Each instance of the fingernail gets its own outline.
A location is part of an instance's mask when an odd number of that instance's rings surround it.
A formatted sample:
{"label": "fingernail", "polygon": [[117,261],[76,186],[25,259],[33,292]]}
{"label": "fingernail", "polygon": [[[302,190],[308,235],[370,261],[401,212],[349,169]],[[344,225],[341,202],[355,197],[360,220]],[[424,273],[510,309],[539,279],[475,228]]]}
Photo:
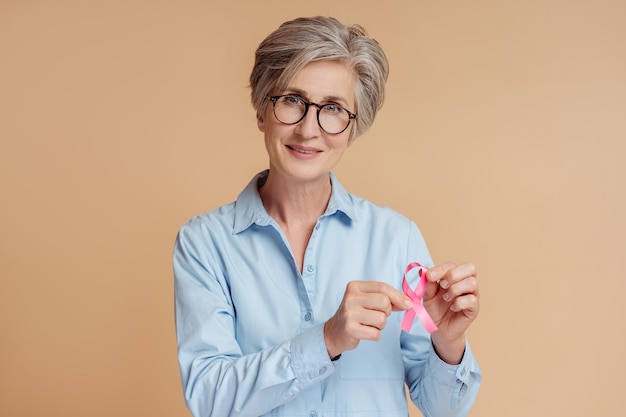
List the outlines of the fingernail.
{"label": "fingernail", "polygon": [[444,279],[440,281],[440,286],[445,289],[448,288],[449,284],[447,280]]}
{"label": "fingernail", "polygon": [[411,300],[407,299],[405,299],[404,304],[406,308],[411,308],[413,304]]}
{"label": "fingernail", "polygon": [[450,300],[450,295],[447,293],[446,292],[443,296],[443,299],[447,302],[451,301]]}
{"label": "fingernail", "polygon": [[450,310],[451,310],[455,312],[457,311],[457,308],[455,304],[453,304],[450,306]]}
{"label": "fingernail", "polygon": [[433,281],[434,280],[437,278],[437,274],[436,271],[432,270],[428,270],[427,273]]}

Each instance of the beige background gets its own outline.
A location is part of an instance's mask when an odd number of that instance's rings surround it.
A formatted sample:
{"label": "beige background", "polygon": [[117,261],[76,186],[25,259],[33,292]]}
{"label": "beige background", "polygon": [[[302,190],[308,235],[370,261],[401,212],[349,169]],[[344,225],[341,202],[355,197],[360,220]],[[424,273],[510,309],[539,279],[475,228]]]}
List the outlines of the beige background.
{"label": "beige background", "polygon": [[255,46],[280,23],[300,15],[333,15],[348,23],[361,23],[383,44],[391,63],[387,102],[372,130],[354,144],[335,172],[350,191],[400,211],[420,224],[435,260],[473,260],[479,267],[483,310],[469,333],[484,373],[484,384],[471,416],[624,416],[626,324],[624,261],[626,222],[626,3],[622,1],[290,1],[0,1],[0,416],[186,417],[177,367],[173,320],[171,251],[177,229],[187,218],[233,200],[250,178],[268,164],[246,87]]}

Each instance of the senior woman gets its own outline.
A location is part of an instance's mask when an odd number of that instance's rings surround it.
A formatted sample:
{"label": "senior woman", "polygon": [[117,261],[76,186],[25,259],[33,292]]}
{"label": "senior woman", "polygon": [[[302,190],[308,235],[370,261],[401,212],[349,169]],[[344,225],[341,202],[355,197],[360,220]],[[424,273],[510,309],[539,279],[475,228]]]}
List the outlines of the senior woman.
{"label": "senior woman", "polygon": [[[263,134],[269,158],[269,169],[256,175],[234,202],[189,220],[179,231],[174,252],[176,319],[180,367],[187,406],[195,416],[408,416],[405,382],[411,398],[426,416],[463,416],[471,408],[482,377],[464,334],[478,313],[478,289],[474,265],[448,262],[434,267],[417,225],[389,208],[377,206],[346,191],[331,172],[353,140],[369,129],[383,101],[389,65],[381,48],[360,26],[347,27],[333,18],[315,17],[285,22],[259,45],[250,81],[258,128]],[[424,304],[402,292],[403,275],[407,276],[409,290],[422,279]],[[424,318],[400,327],[407,312],[415,308],[424,307],[431,329]],[[404,274],[414,261],[429,267],[425,276]]]}

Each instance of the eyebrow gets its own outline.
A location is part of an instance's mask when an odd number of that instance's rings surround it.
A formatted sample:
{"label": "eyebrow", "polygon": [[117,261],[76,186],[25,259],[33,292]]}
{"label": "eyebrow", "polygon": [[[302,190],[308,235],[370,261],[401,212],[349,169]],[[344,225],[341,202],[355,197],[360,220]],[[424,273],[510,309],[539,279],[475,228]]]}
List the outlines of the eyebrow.
{"label": "eyebrow", "polygon": [[[303,97],[308,99],[308,95],[306,91],[296,88],[292,87],[288,87],[284,90],[286,94],[292,94],[299,95]],[[348,101],[342,97],[338,96],[326,96],[323,98],[323,102],[340,102],[347,106],[348,102]]]}

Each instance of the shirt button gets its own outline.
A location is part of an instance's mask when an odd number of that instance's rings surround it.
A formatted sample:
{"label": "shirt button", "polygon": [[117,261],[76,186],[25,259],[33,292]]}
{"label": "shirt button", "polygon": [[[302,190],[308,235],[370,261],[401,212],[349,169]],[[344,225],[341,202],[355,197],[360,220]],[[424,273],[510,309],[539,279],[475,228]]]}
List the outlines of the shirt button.
{"label": "shirt button", "polygon": [[312,265],[308,265],[306,268],[306,269],[308,272],[312,272],[314,271],[314,267]]}
{"label": "shirt button", "polygon": [[315,227],[316,231],[317,230],[319,229],[321,225],[318,223]]}
{"label": "shirt button", "polygon": [[309,415],[309,417],[317,417],[317,412],[315,411],[311,411]]}
{"label": "shirt button", "polygon": [[311,317],[311,313],[309,312],[307,312],[304,317],[305,321],[310,321],[312,316]]}
{"label": "shirt button", "polygon": [[461,376],[464,376],[466,373],[466,368],[462,368],[461,372],[460,373]]}
{"label": "shirt button", "polygon": [[327,369],[326,367],[322,367],[322,369],[321,367],[319,371],[320,375],[321,375],[325,373]]}

